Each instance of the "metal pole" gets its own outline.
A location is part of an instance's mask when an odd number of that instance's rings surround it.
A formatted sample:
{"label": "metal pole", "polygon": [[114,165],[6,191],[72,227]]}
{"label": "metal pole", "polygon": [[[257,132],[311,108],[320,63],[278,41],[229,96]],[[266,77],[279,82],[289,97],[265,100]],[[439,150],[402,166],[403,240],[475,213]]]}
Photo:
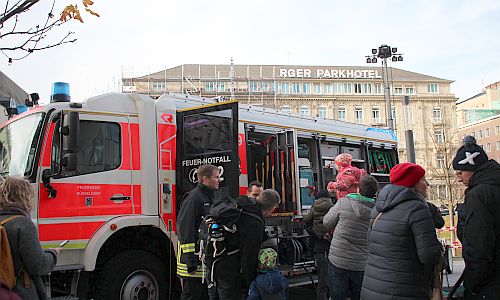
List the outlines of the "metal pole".
{"label": "metal pole", "polygon": [[404,113],[405,125],[406,130],[405,131],[406,143],[407,161],[412,163],[416,163],[416,158],[414,144],[414,139],[413,135],[411,115],[410,102],[410,97],[408,96],[404,96],[403,99],[403,109]]}
{"label": "metal pole", "polygon": [[392,111],[391,103],[390,98],[390,87],[388,74],[387,59],[388,58],[383,58],[383,65],[385,69],[384,75],[385,87],[385,94],[387,117],[387,127],[392,130],[394,129],[392,115],[391,111]]}

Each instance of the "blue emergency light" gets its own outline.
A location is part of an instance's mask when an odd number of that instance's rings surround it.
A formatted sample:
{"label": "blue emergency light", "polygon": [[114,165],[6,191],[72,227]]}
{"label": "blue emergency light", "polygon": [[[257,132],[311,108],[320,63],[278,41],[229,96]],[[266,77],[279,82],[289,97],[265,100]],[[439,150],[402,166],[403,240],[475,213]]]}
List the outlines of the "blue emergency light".
{"label": "blue emergency light", "polygon": [[23,113],[27,111],[28,109],[28,107],[26,105],[22,104],[18,104],[17,106],[16,104],[17,112],[18,115]]}
{"label": "blue emergency light", "polygon": [[71,98],[70,93],[70,88],[68,83],[62,82],[54,82],[52,86],[51,100],[50,101],[51,103],[56,102],[70,102]]}

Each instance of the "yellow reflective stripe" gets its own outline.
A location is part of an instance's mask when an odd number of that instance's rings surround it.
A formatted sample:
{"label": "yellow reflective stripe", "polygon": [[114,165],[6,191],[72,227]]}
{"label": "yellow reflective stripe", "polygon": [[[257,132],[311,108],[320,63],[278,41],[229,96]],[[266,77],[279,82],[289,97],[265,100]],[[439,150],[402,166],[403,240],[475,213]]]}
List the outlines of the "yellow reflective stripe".
{"label": "yellow reflective stripe", "polygon": [[180,246],[183,253],[187,253],[194,252],[195,250],[195,245],[194,243],[190,243],[188,244],[181,244]]}

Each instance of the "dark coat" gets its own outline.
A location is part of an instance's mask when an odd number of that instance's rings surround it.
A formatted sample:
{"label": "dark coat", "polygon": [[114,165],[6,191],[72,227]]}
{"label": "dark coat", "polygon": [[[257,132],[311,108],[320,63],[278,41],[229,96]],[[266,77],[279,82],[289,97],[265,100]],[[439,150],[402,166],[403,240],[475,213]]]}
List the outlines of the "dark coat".
{"label": "dark coat", "polygon": [[487,293],[491,294],[500,292],[500,166],[495,160],[490,160],[479,167],[474,173],[469,182],[469,186],[466,192],[465,206],[466,214],[463,237],[463,255],[466,266],[464,272],[464,285],[467,290],[474,293]]}
{"label": "dark coat", "polygon": [[283,276],[279,270],[275,269],[272,269],[265,272],[260,272],[256,278],[251,284],[247,300],[288,300],[288,283],[287,279]]}
{"label": "dark coat", "polygon": [[56,252],[53,250],[42,250],[38,238],[38,234],[35,226],[29,217],[15,211],[5,209],[0,212],[0,222],[13,215],[22,215],[5,224],[4,227],[7,233],[11,250],[14,265],[15,273],[19,275],[21,268],[29,274],[29,287],[25,289],[24,284],[23,276],[18,276],[15,287],[12,290],[23,299],[27,299],[34,300],[41,299],[43,300],[47,298],[41,276],[50,273],[54,268],[57,262]]}
{"label": "dark coat", "polygon": [[[198,230],[203,219],[208,214],[213,201],[213,191],[204,185],[198,184],[196,188],[189,192],[186,198],[182,201],[179,213],[177,219],[177,232],[179,243],[179,249],[177,265],[177,274],[186,277],[203,277],[203,272],[199,258],[194,253],[199,251],[197,242],[198,240]],[[197,270],[194,274],[187,274],[191,271]]]}
{"label": "dark coat", "polygon": [[436,205],[430,202],[427,202],[429,209],[433,218],[434,224],[436,229],[440,229],[441,228],[445,225],[445,221]]}
{"label": "dark coat", "polygon": [[[388,299],[413,299],[428,299],[431,287],[432,273],[432,267],[441,253],[441,247],[436,235],[433,220],[425,200],[413,190],[406,187],[389,184],[381,190],[370,216],[371,220],[368,233],[369,253],[366,265],[361,294],[362,299],[375,299],[379,300]],[[374,222],[379,214],[378,220]]]}
{"label": "dark coat", "polygon": [[330,247],[330,241],[323,238],[327,231],[323,223],[323,219],[326,214],[333,205],[331,198],[327,197],[322,197],[315,200],[311,208],[307,214],[303,217],[303,221],[309,229],[310,238],[313,245],[313,252],[317,253],[320,252],[327,252]]}
{"label": "dark coat", "polygon": [[465,207],[465,203],[461,203],[457,205],[457,213],[458,217],[457,226],[457,236],[461,243],[463,243],[463,233],[465,224],[466,212]]}

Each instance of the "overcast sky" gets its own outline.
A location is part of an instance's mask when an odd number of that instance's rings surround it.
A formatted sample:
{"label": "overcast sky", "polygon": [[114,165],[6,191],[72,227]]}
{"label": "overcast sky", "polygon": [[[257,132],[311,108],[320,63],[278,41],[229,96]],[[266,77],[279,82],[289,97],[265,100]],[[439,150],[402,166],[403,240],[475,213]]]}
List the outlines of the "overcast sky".
{"label": "overcast sky", "polygon": [[[481,92],[483,86],[500,80],[500,0],[432,0],[410,1],[382,0],[378,1],[254,0],[250,1],[232,0],[177,0],[95,0],[94,10],[100,14],[100,19],[84,13],[85,24],[73,23],[49,34],[53,39],[70,30],[75,31],[78,41],[74,44],[65,45],[36,53],[23,60],[9,65],[5,56],[0,55],[0,69],[29,93],[38,92],[43,99],[48,100],[52,82],[63,81],[70,83],[72,98],[78,100],[110,91],[118,91],[118,82],[123,74],[143,75],[183,64],[195,63],[208,64],[229,64],[232,56],[236,64],[274,64],[352,66],[366,66],[365,56],[381,44],[396,46],[404,55],[404,61],[393,65],[398,68],[455,81],[451,87],[458,98],[464,99]],[[42,20],[51,1],[45,0],[21,19],[19,25]],[[60,6],[72,1],[58,1]]]}

